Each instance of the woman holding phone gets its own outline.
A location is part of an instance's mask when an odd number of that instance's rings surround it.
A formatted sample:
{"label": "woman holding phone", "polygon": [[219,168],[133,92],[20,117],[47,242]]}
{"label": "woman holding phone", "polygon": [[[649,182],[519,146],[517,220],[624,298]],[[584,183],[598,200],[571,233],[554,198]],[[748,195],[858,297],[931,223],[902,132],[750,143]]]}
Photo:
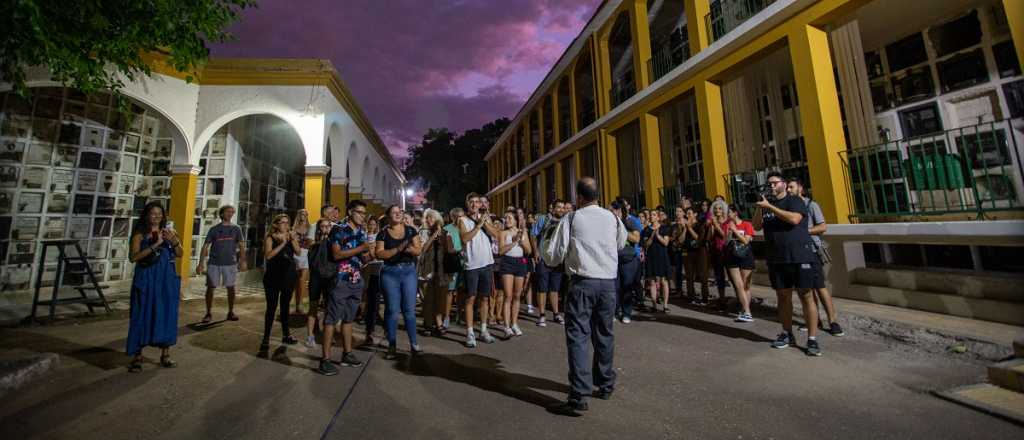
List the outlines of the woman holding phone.
{"label": "woman holding phone", "polygon": [[130,317],[126,351],[132,358],[128,372],[140,372],[142,368],[142,349],[148,345],[161,348],[160,365],[166,368],[176,367],[176,363],[169,358],[169,347],[176,344],[180,286],[180,277],[175,271],[174,260],[181,257],[183,253],[180,241],[172,229],[168,227],[164,209],[159,203],[151,202],[144,207],[142,216],[137,221],[132,235],[130,260],[135,264],[130,301]]}
{"label": "woman holding phone", "polygon": [[375,256],[383,261],[383,267],[381,271],[381,286],[385,296],[385,325],[389,347],[385,359],[392,360],[397,357],[397,341],[398,315],[402,314],[413,355],[422,352],[417,342],[415,309],[417,286],[416,260],[421,252],[422,243],[415,228],[405,225],[402,209],[395,204],[386,209],[388,226],[383,228],[376,239]]}
{"label": "woman holding phone", "polygon": [[288,214],[278,214],[273,219],[267,235],[264,239],[264,257],[266,262],[263,280],[267,304],[265,316],[263,339],[259,350],[261,354],[265,354],[269,349],[270,332],[272,328],[275,314],[280,307],[280,320],[283,334],[282,343],[290,345],[297,343],[296,339],[290,335],[288,324],[290,299],[297,279],[297,274],[294,256],[300,251],[300,235],[290,229]]}

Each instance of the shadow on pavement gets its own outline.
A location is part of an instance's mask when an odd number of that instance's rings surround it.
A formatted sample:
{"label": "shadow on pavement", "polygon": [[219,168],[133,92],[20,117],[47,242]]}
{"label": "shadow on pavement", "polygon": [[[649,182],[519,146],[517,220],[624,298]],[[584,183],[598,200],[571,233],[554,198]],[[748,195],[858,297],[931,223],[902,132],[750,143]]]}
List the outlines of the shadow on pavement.
{"label": "shadow on pavement", "polygon": [[681,326],[726,337],[737,339],[743,339],[754,342],[773,342],[771,339],[748,330],[743,329],[675,314],[658,314],[642,318],[645,320]]}
{"label": "shadow on pavement", "polygon": [[405,373],[420,376],[436,377],[472,386],[486,391],[493,392],[544,408],[557,404],[559,400],[537,391],[537,389],[566,394],[570,388],[566,385],[545,379],[512,372],[504,369],[498,359],[472,354],[447,355],[433,354],[424,354],[407,358],[408,362],[396,362],[395,368]]}

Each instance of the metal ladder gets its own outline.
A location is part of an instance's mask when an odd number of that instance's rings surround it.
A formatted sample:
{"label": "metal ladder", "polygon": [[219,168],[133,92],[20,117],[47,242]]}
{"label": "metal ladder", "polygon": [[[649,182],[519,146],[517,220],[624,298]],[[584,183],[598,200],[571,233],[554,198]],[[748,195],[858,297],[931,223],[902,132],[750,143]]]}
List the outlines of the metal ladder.
{"label": "metal ladder", "polygon": [[[78,241],[70,240],[51,240],[42,242],[42,250],[30,316],[26,318],[29,326],[37,321],[37,309],[40,305],[49,307],[49,320],[54,320],[57,305],[76,304],[84,304],[88,307],[90,315],[94,313],[94,307],[102,305],[108,314],[111,310],[102,290],[109,286],[100,285]],[[55,247],[58,253],[56,276],[53,283],[51,300],[40,300],[44,268],[42,262],[46,261],[47,253],[50,247]],[[84,277],[82,285],[73,286],[78,293],[79,297],[59,298],[59,291],[64,283],[66,275],[80,276]],[[66,250],[68,245],[73,245],[76,252],[76,256],[70,256]],[[95,291],[96,297],[90,297],[86,292]]]}

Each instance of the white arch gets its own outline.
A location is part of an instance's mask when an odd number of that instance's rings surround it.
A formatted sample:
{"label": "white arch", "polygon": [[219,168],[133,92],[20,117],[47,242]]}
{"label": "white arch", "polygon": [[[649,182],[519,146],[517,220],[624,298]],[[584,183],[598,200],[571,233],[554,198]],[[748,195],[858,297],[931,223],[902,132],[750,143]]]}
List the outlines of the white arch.
{"label": "white arch", "polygon": [[[319,131],[319,137],[323,136],[322,132],[317,128],[315,117],[301,118],[276,111],[256,108],[235,110],[221,115],[209,123],[198,136],[196,145],[205,146],[215,133],[223,127],[234,120],[253,115],[269,115],[274,116],[286,122],[295,132],[299,139],[305,154],[305,165],[323,165],[323,157],[322,146],[316,141],[310,138],[318,137],[313,134]],[[191,163],[197,166],[203,148],[196,148],[192,153]]]}

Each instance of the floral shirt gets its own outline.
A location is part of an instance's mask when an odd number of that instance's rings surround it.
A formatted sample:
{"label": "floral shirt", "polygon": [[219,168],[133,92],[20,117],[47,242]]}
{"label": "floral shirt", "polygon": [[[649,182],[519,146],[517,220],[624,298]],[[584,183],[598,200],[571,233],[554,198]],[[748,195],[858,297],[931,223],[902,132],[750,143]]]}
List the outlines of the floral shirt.
{"label": "floral shirt", "polygon": [[[344,221],[339,225],[334,226],[330,234],[330,244],[338,244],[343,251],[357,248],[367,242],[367,236],[365,231],[362,227],[354,229],[348,221]],[[351,257],[338,260],[337,277],[338,282],[347,281],[353,283],[358,283],[362,278],[360,271],[363,263],[359,255],[355,255]]]}

